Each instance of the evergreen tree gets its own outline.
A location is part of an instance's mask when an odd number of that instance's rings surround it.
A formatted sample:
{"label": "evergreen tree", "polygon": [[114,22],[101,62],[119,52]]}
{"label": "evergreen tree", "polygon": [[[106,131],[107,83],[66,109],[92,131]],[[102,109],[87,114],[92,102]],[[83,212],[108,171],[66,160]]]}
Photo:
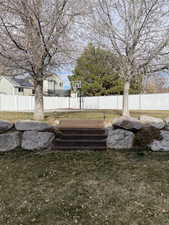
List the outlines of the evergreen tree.
{"label": "evergreen tree", "polygon": [[[83,96],[98,96],[109,95],[122,94],[123,92],[123,86],[124,84],[122,80],[120,80],[118,73],[118,58],[109,51],[101,48],[100,47],[96,47],[92,44],[90,43],[84,51],[77,61],[77,63],[74,71],[73,72],[73,76],[70,77],[70,81],[81,80],[82,84],[82,88],[81,89]],[[140,92],[139,83],[135,81],[133,81],[131,87],[131,94],[135,94]]]}

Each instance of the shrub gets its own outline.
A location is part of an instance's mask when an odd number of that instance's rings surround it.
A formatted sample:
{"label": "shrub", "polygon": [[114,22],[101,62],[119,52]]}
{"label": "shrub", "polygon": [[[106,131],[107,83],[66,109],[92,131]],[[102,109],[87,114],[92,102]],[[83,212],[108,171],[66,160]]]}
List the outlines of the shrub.
{"label": "shrub", "polygon": [[141,148],[148,148],[148,145],[152,143],[154,139],[159,140],[163,139],[162,138],[160,131],[161,130],[152,126],[148,126],[150,127],[144,127],[136,133],[134,141],[134,147]]}

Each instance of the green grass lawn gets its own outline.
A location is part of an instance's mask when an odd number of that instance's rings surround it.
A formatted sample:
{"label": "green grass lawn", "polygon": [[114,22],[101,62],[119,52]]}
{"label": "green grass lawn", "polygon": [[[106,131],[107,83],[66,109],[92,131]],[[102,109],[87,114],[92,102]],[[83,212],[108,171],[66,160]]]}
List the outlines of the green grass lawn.
{"label": "green grass lawn", "polygon": [[[89,110],[91,111],[73,112],[59,112],[45,113],[45,121],[51,122],[51,123],[56,120],[71,119],[104,119],[108,121],[110,121],[115,117],[117,117],[121,115],[121,111],[119,110]],[[33,113],[27,113],[7,112],[0,112],[0,119],[14,121],[21,119],[33,119]],[[143,111],[138,111],[134,110],[136,111],[131,111],[131,116],[135,117],[139,117],[139,115],[146,114],[152,116],[163,118],[169,117],[169,112],[167,111],[150,111],[152,110],[147,111],[141,110]]]}
{"label": "green grass lawn", "polygon": [[62,152],[48,153],[43,155],[18,151],[13,153],[0,154],[0,225],[77,225],[169,225],[169,153],[133,152],[126,151],[88,152]]}

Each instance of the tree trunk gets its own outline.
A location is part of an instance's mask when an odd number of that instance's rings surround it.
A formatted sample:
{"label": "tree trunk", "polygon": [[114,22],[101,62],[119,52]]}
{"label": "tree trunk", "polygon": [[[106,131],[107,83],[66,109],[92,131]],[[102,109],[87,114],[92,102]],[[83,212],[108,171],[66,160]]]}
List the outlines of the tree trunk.
{"label": "tree trunk", "polygon": [[129,116],[130,115],[129,112],[129,94],[130,82],[129,81],[125,81],[124,86],[123,100],[123,104],[122,115],[125,116]]}
{"label": "tree trunk", "polygon": [[43,80],[39,80],[41,81],[36,81],[34,82],[35,94],[35,105],[34,116],[34,120],[44,120],[44,111],[43,96]]}

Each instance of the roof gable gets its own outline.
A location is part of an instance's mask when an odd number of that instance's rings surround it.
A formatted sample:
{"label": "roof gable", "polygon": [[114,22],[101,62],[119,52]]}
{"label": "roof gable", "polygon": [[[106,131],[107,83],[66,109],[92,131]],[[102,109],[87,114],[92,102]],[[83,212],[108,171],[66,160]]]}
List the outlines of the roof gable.
{"label": "roof gable", "polygon": [[9,81],[14,87],[18,87],[29,88],[33,88],[33,84],[26,79],[19,79],[12,76],[2,76]]}
{"label": "roof gable", "polygon": [[47,75],[46,76],[45,80],[54,80],[59,81],[57,80],[62,81],[62,79],[56,74],[49,74]]}

